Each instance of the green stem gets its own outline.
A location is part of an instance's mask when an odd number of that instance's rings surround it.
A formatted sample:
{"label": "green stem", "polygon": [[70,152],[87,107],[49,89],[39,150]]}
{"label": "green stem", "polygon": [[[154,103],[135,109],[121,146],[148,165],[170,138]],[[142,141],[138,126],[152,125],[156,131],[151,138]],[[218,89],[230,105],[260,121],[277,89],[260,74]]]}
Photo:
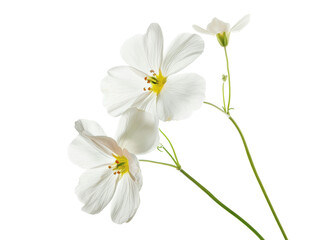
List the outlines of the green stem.
{"label": "green stem", "polygon": [[226,112],[222,110],[222,109],[215,105],[211,103],[207,102],[202,102],[206,104],[214,107],[220,111],[224,113]]}
{"label": "green stem", "polygon": [[258,182],[261,189],[267,202],[276,221],[285,239],[288,240],[288,239],[282,226],[271,203],[269,198],[263,185],[258,175],[257,171],[255,167],[250,153],[245,139],[239,127],[235,121],[232,117],[229,117],[230,121],[234,124],[240,135],[245,148],[246,152],[248,158],[252,169]]}
{"label": "green stem", "polygon": [[236,218],[246,226],[253,232],[255,233],[255,234],[258,238],[263,240],[264,238],[248,223],[242,218],[229,208],[220,201],[210,192],[203,186],[193,178],[186,172],[182,169],[180,169],[180,172],[183,174],[196,185],[203,191],[213,200],[220,206]]}
{"label": "green stem", "polygon": [[139,161],[152,163],[159,164],[172,167],[176,169],[177,169],[177,167],[171,164],[160,162],[148,160],[141,159],[143,160],[140,159]]}
{"label": "green stem", "polygon": [[224,90],[224,86],[225,82],[223,82],[222,87],[223,101],[223,105],[226,112],[225,98]]}
{"label": "green stem", "polygon": [[226,57],[227,69],[228,75],[229,91],[228,105],[227,108],[227,114],[229,114],[230,105],[231,97],[231,86],[230,77],[229,64],[227,52],[226,47],[224,47],[225,57]]}
{"label": "green stem", "polygon": [[176,165],[176,166],[180,166],[178,162],[176,162],[176,161],[169,151],[163,146],[162,148],[163,148],[168,155],[169,155]]}
{"label": "green stem", "polygon": [[175,157],[176,163],[177,161],[177,166],[181,167],[180,166],[179,162],[177,156],[177,155],[173,146],[170,140],[169,139],[160,128],[159,130],[167,140],[169,143],[173,151]]}

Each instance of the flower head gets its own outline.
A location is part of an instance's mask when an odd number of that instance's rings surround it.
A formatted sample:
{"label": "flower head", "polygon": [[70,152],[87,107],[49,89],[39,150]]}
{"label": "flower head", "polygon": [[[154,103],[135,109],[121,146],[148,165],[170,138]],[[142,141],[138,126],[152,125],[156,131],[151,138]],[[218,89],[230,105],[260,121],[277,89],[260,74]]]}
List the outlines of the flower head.
{"label": "flower head", "polygon": [[119,223],[129,222],[135,214],[140,203],[139,192],[142,186],[142,177],[136,153],[144,153],[154,148],[158,145],[159,138],[158,131],[158,119],[148,113],[135,109],[131,109],[122,115],[117,132],[117,141],[111,138],[106,136],[103,130],[96,122],[87,120],[79,120],[75,123],[75,127],[79,134],[69,146],[69,156],[72,161],[79,166],[88,170],[81,175],[76,191],[77,196],[84,204],[82,210],[88,213],[95,214],[103,210],[112,199],[111,215],[112,219],[115,223]]}
{"label": "flower head", "polygon": [[195,60],[202,52],[204,48],[204,43],[201,37],[195,34],[181,34],[173,41],[164,58],[163,55],[163,38],[161,29],[158,24],[153,23],[149,27],[145,35],[138,35],[133,37],[125,42],[121,50],[122,57],[129,66],[121,66],[112,68],[108,71],[108,75],[102,82],[102,91],[104,94],[104,104],[111,115],[116,116],[120,115],[128,109],[134,107],[151,113],[155,115],[160,119],[164,121],[182,119],[188,117],[192,112],[200,107],[204,99],[205,93],[205,82],[203,78],[198,75],[193,73],[173,75],[183,69]]}
{"label": "flower head", "polygon": [[229,41],[230,33],[235,31],[239,31],[245,27],[249,22],[250,15],[246,15],[241,19],[231,28],[229,23],[226,23],[216,18],[215,18],[207,25],[206,29],[204,29],[196,25],[193,25],[193,28],[197,31],[201,33],[212,35],[216,35],[217,39],[221,46],[225,47],[227,46]]}

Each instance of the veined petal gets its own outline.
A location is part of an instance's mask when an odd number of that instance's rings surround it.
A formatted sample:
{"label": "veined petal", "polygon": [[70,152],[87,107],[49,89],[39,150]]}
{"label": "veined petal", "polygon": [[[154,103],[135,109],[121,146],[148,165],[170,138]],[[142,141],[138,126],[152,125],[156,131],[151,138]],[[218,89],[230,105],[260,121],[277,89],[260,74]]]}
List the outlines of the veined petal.
{"label": "veined petal", "polygon": [[191,63],[203,52],[204,46],[204,42],[200,36],[195,34],[189,34],[185,33],[178,36],[171,44],[162,64],[162,70],[163,76],[168,76],[181,70],[187,66]]}
{"label": "veined petal", "polygon": [[107,154],[100,149],[92,143],[90,143],[87,138],[86,140],[83,136],[80,135],[76,138],[75,138],[69,146],[68,150],[68,154],[71,161],[75,164],[83,168],[87,169],[105,165],[111,162],[112,160],[111,155]]}
{"label": "veined petal", "polygon": [[205,29],[202,28],[197,25],[193,25],[193,27],[197,32],[205,34],[210,34],[211,36],[211,33]]}
{"label": "veined petal", "polygon": [[106,136],[99,136],[97,137],[92,135],[105,135],[104,131],[96,122],[82,119],[83,120],[78,120],[75,124],[75,128],[79,131],[79,136],[73,140],[68,149],[69,157],[71,161],[81,167],[86,168],[92,168],[107,164],[112,161],[112,153],[122,153],[122,151],[117,144],[113,139]]}
{"label": "veined petal", "polygon": [[158,145],[159,139],[158,126],[159,122],[158,118],[154,115],[150,113],[136,109],[137,108],[131,108],[122,115],[119,122],[117,132],[117,141],[119,145],[122,149],[126,149],[130,152],[136,154],[142,154],[154,149]]}
{"label": "veined petal", "polygon": [[250,18],[250,15],[247,15],[245,16],[236,23],[231,29],[231,31],[239,31],[243,29],[249,22]]}
{"label": "veined petal", "polygon": [[[162,31],[158,23],[152,23],[149,27],[145,35],[145,40],[144,38],[145,44],[145,48],[149,64],[149,68],[148,71],[153,70],[156,72],[160,69],[162,61],[163,55],[163,38]],[[150,72],[145,72],[148,73]]]}
{"label": "veined petal", "polygon": [[108,72],[108,76],[102,80],[102,91],[104,95],[104,99],[103,102],[109,113],[114,116],[118,116],[124,112],[132,106],[139,96],[147,94],[143,90],[144,87],[146,87],[146,83],[144,79],[147,75],[138,70],[131,67],[125,66],[120,66],[110,69]]}
{"label": "veined petal", "polygon": [[121,224],[125,222],[129,222],[135,214],[138,208],[140,203],[139,190],[137,183],[133,180],[130,174],[124,174],[119,183],[115,194],[112,203],[111,210],[111,214],[112,220],[116,223]]}
{"label": "veined petal", "polygon": [[148,56],[145,45],[145,36],[143,35],[137,35],[127,40],[123,45],[121,49],[121,55],[125,62],[129,65],[145,73],[149,73],[150,69],[150,68],[149,64],[147,55]]}
{"label": "veined petal", "polygon": [[130,174],[133,179],[137,184],[138,185],[138,189],[140,190],[143,184],[143,180],[140,167],[139,162],[136,156],[125,149],[123,150],[123,154],[128,160],[129,166],[129,170]]}
{"label": "veined petal", "polygon": [[104,136],[106,135],[103,129],[99,124],[94,121],[83,119],[81,119],[75,122],[75,129],[80,133],[78,134],[83,134],[91,136]]}
{"label": "veined petal", "polygon": [[91,214],[95,214],[98,213],[104,209],[113,197],[116,187],[118,179],[118,176],[114,176],[112,171],[107,168],[108,167],[103,166],[98,168],[88,170],[81,175],[78,185],[76,188],[76,193],[80,200],[85,204],[82,209],[84,211]]}
{"label": "veined petal", "polygon": [[199,109],[205,97],[205,81],[202,77],[198,75],[193,73],[176,75],[174,75],[168,78],[167,83],[166,83],[158,97],[157,104],[157,110],[158,116],[161,120],[165,121],[174,120],[178,120],[183,119],[191,115],[192,111]]}
{"label": "veined petal", "polygon": [[212,34],[223,33],[221,32],[226,32],[226,33],[230,31],[230,26],[229,24],[222,21],[217,18],[214,18],[207,26],[207,30]]}

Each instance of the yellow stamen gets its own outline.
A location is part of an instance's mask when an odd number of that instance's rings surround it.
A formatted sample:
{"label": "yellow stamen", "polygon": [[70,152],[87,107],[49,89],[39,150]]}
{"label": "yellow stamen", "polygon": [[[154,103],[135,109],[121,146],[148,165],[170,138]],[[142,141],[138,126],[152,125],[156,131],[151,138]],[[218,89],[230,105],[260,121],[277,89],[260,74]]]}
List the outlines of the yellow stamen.
{"label": "yellow stamen", "polygon": [[119,156],[112,154],[112,155],[115,159],[115,161],[113,165],[112,164],[112,169],[114,172],[114,174],[119,173],[117,174],[121,174],[121,178],[125,173],[129,172],[129,166],[128,159],[124,156]]}

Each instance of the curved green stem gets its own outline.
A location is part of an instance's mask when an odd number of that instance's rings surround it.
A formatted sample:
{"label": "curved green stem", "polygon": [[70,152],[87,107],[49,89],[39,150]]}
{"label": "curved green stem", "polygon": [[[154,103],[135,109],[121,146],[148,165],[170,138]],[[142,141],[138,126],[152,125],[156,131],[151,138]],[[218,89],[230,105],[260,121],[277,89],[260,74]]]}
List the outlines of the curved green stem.
{"label": "curved green stem", "polygon": [[260,187],[268,204],[275,219],[285,239],[288,240],[287,235],[286,235],[284,230],[271,203],[269,198],[263,185],[260,179],[256,169],[255,167],[250,153],[245,139],[242,132],[239,127],[235,121],[232,117],[229,117],[230,121],[234,124],[240,135],[245,148],[246,152],[248,158],[252,169],[254,173]]}
{"label": "curved green stem", "polygon": [[176,165],[176,166],[180,166],[180,165],[174,158],[168,150],[163,146],[162,148],[163,148],[168,155],[169,155]]}
{"label": "curved green stem", "polygon": [[[169,143],[173,151],[175,157],[176,163],[177,161],[177,166],[181,167],[180,166],[179,162],[177,156],[177,155],[173,146],[170,140],[169,139],[160,128],[159,130],[167,140]],[[174,158],[169,154],[171,156],[172,160]],[[165,151],[165,148],[164,149]]]}
{"label": "curved green stem", "polygon": [[202,102],[206,104],[214,107],[220,111],[224,113],[226,112],[222,110],[222,109],[215,105],[211,103],[207,102]]}
{"label": "curved green stem", "polygon": [[203,191],[213,200],[220,206],[236,218],[252,231],[259,239],[264,239],[252,226],[237,214],[229,208],[218,199],[209,191],[197,181],[186,172],[182,169],[180,169],[180,172],[183,174],[196,185]]}
{"label": "curved green stem", "polygon": [[229,96],[228,100],[227,113],[229,114],[230,105],[231,97],[231,88],[230,75],[229,66],[229,62],[227,52],[226,47],[225,45],[224,50],[226,59],[227,67],[228,76],[229,90]]}
{"label": "curved green stem", "polygon": [[176,169],[177,169],[177,167],[171,164],[160,162],[148,160],[141,159],[138,161],[153,163],[163,165],[172,167]]}

